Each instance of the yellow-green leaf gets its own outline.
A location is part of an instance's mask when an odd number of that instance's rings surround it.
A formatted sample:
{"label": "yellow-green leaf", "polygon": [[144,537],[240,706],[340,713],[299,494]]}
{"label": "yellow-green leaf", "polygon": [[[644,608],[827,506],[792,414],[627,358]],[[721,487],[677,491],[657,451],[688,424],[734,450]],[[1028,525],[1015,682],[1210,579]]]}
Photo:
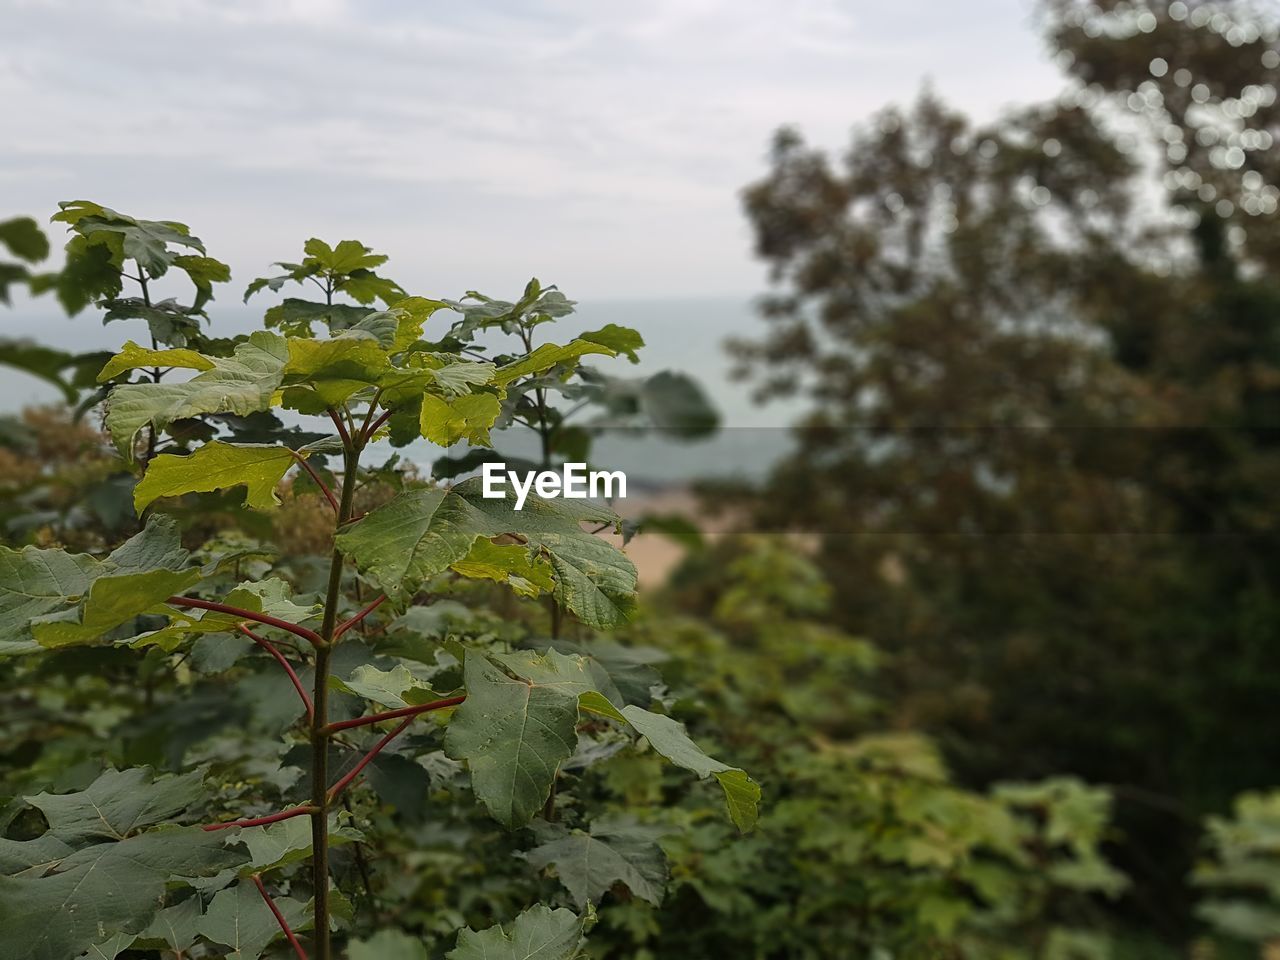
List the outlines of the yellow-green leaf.
{"label": "yellow-green leaf", "polygon": [[215,365],[213,360],[193,350],[184,348],[162,349],[152,349],[141,346],[131,340],[126,342],[122,350],[108,361],[99,373],[97,378],[98,382],[105,382],[128,370],[146,367],[163,367],[193,369],[203,371],[213,369]]}
{"label": "yellow-green leaf", "polygon": [[258,509],[271,509],[279,504],[274,489],[298,456],[287,447],[269,445],[231,444],[213,440],[186,457],[164,454],[155,457],[147,466],[146,473],[134,490],[134,505],[139,512],[156,499],[194,492],[204,492],[244,485],[246,489],[246,505]]}

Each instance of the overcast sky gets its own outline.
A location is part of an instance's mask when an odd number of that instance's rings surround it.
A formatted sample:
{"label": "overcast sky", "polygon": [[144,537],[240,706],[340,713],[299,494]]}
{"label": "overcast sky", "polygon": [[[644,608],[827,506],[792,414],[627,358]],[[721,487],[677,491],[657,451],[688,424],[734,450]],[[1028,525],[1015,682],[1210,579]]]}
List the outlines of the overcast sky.
{"label": "overcast sky", "polygon": [[635,3],[565,0],[452,3],[399,0],[0,0],[0,88],[5,146],[0,152],[0,217],[24,213],[47,217],[59,199],[90,198],[138,216],[185,220],[234,271],[237,290],[272,260],[295,257],[305,237],[358,238],[393,256],[392,275],[416,293],[454,295],[471,286],[504,295],[535,274],[580,298],[753,295],[762,285],[738,202],[739,188],[762,173],[768,138],[781,123],[795,124],[819,144],[843,144],[850,125],[888,102],[911,99],[927,78],[950,101],[986,117],[1008,103],[1051,95],[1061,84],[1033,27],[1031,0],[664,0]]}

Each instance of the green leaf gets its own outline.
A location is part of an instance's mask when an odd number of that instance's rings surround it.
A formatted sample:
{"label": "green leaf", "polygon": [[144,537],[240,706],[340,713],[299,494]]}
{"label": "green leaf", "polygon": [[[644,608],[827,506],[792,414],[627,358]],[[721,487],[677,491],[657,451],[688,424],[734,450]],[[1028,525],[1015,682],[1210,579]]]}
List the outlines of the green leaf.
{"label": "green leaf", "polygon": [[702,780],[714,775],[724,791],[730,817],[742,832],[749,832],[754,826],[757,818],[760,789],[744,772],[708,756],[689,738],[684,725],[668,717],[653,713],[634,705],[627,705],[621,712],[635,729],[648,740],[653,749],[671,762],[694,773]]}
{"label": "green leaf", "polygon": [[[241,583],[224,598],[223,602],[239,609],[268,614],[284,620],[300,624],[320,615],[319,604],[304,605],[293,603],[290,584],[280,579],[272,577],[261,581]],[[167,607],[160,611],[171,617],[171,622],[161,629],[140,635],[130,640],[129,644],[134,647],[157,646],[165,650],[174,650],[179,642],[191,635],[234,631],[242,620],[239,616],[221,612]]]}
{"label": "green leaf", "polygon": [[268,309],[264,315],[265,326],[279,329],[289,337],[308,337],[313,335],[313,322],[324,322],[331,332],[348,328],[365,318],[370,312],[367,307],[342,304],[329,305],[287,297],[282,303]]}
{"label": "green leaf", "polygon": [[541,373],[559,364],[567,362],[589,354],[616,355],[616,350],[603,344],[581,339],[577,339],[563,346],[548,343],[538,346],[528,356],[501,367],[496,372],[493,382],[499,385],[506,385],[523,376]]}
{"label": "green leaf", "polygon": [[231,444],[215,440],[205,444],[188,456],[158,455],[147,464],[145,474],[134,490],[134,505],[139,514],[148,504],[161,497],[171,497],[193,492],[204,492],[244,485],[246,489],[246,506],[257,509],[271,509],[280,503],[274,489],[299,456],[283,446]]}
{"label": "green leaf", "polygon": [[[312,850],[311,822],[309,817],[297,817],[264,826],[237,829],[235,839],[243,843],[249,849],[249,861],[244,869],[258,873],[264,873],[309,858]],[[329,817],[331,847],[361,839],[359,832],[340,824],[338,813]]]}
{"label": "green leaf", "polygon": [[141,940],[162,940],[176,953],[185,953],[194,943],[198,936],[198,924],[203,914],[200,896],[195,895],[158,912],[150,924],[140,935]]}
{"label": "green leaf", "polygon": [[[231,948],[227,957],[236,960],[257,960],[269,944],[283,933],[279,924],[254,884],[244,879],[234,886],[220,891],[215,895],[197,928],[202,937]],[[307,905],[295,899],[284,897],[273,897],[275,904],[291,928],[298,929],[307,917]]]}
{"label": "green leaf", "polygon": [[452,758],[469,762],[474,793],[494,817],[510,830],[527,823],[546,801],[560,763],[571,757],[576,747],[577,693],[567,691],[555,682],[537,683],[510,677],[488,659],[469,651],[465,657],[464,674],[467,697],[449,724],[445,740],[446,753]]}
{"label": "green leaf", "polygon": [[60,212],[52,217],[53,221],[68,223],[72,229],[90,242],[106,234],[112,238],[107,242],[119,243],[119,250],[124,258],[135,260],[153,279],[163,276],[179,254],[169,249],[170,244],[204,253],[203,243],[191,235],[186,225],[170,221],[140,220],[117,212],[90,201],[60,202]]}
{"label": "green leaf", "polygon": [[131,768],[123,771],[106,770],[84,791],[66,794],[41,793],[24,799],[44,814],[49,826],[48,835],[70,844],[98,838],[122,840],[143,828],[159,824],[180,814],[197,801],[203,794],[203,772],[197,771],[178,776],[165,776],[154,780],[150,768]]}
{"label": "green leaf", "polygon": [[507,928],[496,925],[479,932],[466,928],[459,932],[457,946],[445,956],[450,960],[569,960],[576,955],[582,936],[582,923],[579,917],[566,909],[553,909],[539,904],[521,913]]}
{"label": "green leaf", "polygon": [[663,371],[645,380],[640,389],[641,406],[649,421],[654,426],[690,438],[705,436],[715,431],[719,424],[719,415],[697,382],[685,374]]}
{"label": "green leaf", "polygon": [[489,432],[501,412],[501,402],[496,395],[485,393],[467,394],[450,400],[431,394],[423,394],[420,416],[421,435],[435,444],[446,447],[465,439],[473,445],[490,446],[491,442]]}
{"label": "green leaf", "polygon": [[215,365],[214,360],[190,349],[181,348],[167,349],[152,349],[143,347],[129,339],[120,351],[107,362],[97,376],[97,381],[101,383],[112,379],[124,372],[138,368],[155,367],[184,368],[202,371],[214,369]]}
{"label": "green leaf", "polygon": [[193,303],[193,310],[201,310],[207,302],[213,299],[212,284],[216,282],[229,282],[231,278],[230,269],[228,265],[207,256],[181,255],[172,258],[172,264],[185,272],[196,287],[196,296]]}
{"label": "green leaf", "polygon": [[516,534],[547,558],[556,576],[555,598],[591,626],[615,626],[626,621],[634,610],[635,568],[623,554],[606,541],[582,529],[581,522],[613,524],[618,519],[611,511],[583,501],[545,500],[530,495],[521,511],[513,510],[514,499],[484,499],[479,479],[465,481],[447,491],[434,486],[406,491],[369,514],[337,537],[338,547],[389,596],[402,597],[416,590],[422,583],[468,557],[477,538]]}
{"label": "green leaf", "polygon": [[352,240],[340,241],[334,248],[318,238],[311,238],[304,245],[304,253],[330,272],[336,274],[348,274],[357,269],[371,269],[381,265],[387,261],[387,256],[373,253],[371,249],[358,241]]}
{"label": "green leaf", "polygon": [[0,242],[15,256],[29,263],[36,263],[43,260],[49,255],[50,247],[49,242],[33,218],[19,217],[0,222]]}
{"label": "green leaf", "polygon": [[27,652],[38,648],[32,641],[51,646],[92,640],[138,614],[147,611],[176,590],[185,589],[201,579],[201,570],[187,567],[188,555],[179,542],[176,520],[166,517],[151,517],[143,531],[127,541],[104,560],[29,547],[19,552],[0,547],[0,655]]}
{"label": "green leaf", "polygon": [[426,703],[439,698],[427,682],[418,678],[403,664],[398,664],[387,672],[368,664],[362,664],[345,681],[332,678],[331,683],[335,688],[395,709]]}
{"label": "green leaf", "polygon": [[55,871],[39,877],[0,877],[0,960],[68,960],[119,932],[133,933],[145,929],[161,906],[168,881],[178,878],[208,876],[241,863],[242,856],[226,847],[224,837],[195,828],[158,829],[118,842],[98,843],[74,852],[59,863]]}
{"label": "green leaf", "polygon": [[236,347],[232,356],[212,358],[213,366],[184,383],[143,383],[117,385],[109,395],[106,425],[117,448],[131,460],[133,442],[138,432],[149,422],[160,429],[175,421],[204,414],[225,413],[244,415],[269,409],[276,390],[280,387],[288,354],[287,342],[280,336],[259,330]]}
{"label": "green leaf", "polygon": [[554,589],[553,569],[544,559],[522,544],[497,544],[483,537],[475,539],[467,556],[449,565],[452,570],[468,578],[493,580],[500,583],[507,583],[519,596],[534,597]]}
{"label": "green leaf", "polygon": [[132,933],[117,933],[107,940],[92,946],[78,960],[113,960],[132,945],[138,937]]}
{"label": "green leaf", "polygon": [[388,929],[382,929],[368,939],[352,941],[348,945],[348,960],[429,960],[428,952],[421,941],[401,931]]}
{"label": "green leaf", "polygon": [[362,304],[368,305],[380,300],[388,306],[405,297],[405,291],[392,280],[379,276],[370,270],[358,269],[335,284],[336,289]]}
{"label": "green leaf", "polygon": [[26,372],[58,388],[68,403],[76,403],[78,392],[62,372],[74,364],[76,359],[74,355],[24,340],[2,339],[0,343],[0,364]]}
{"label": "green leaf", "polygon": [[[370,333],[354,329],[325,340],[294,338],[288,340],[288,362],[284,370],[284,383],[291,388],[286,394],[286,405],[310,413],[318,413],[329,407],[339,406],[355,393],[366,387],[378,385],[391,368],[388,354]],[[290,400],[291,395],[296,397],[302,384],[313,391],[318,402]]]}
{"label": "green leaf", "polygon": [[662,827],[643,826],[626,819],[601,819],[592,824],[589,832],[559,828],[558,837],[535,848],[523,856],[536,868],[555,867],[557,875],[579,908],[585,908],[589,902],[596,902],[616,883],[623,883],[635,896],[660,906],[667,877],[666,856],[656,841],[664,832]]}
{"label": "green leaf", "polygon": [[635,329],[610,323],[598,330],[581,333],[578,339],[596,343],[607,347],[616,354],[625,354],[632,363],[639,363],[639,358],[636,351],[645,345],[642,336]]}

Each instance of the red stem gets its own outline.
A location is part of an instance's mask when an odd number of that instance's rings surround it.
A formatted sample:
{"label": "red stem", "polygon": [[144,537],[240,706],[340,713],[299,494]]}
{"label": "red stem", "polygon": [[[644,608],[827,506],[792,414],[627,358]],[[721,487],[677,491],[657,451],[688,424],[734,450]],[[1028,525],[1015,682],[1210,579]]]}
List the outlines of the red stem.
{"label": "red stem", "polygon": [[333,638],[335,641],[350,629],[358,624],[384,602],[388,598],[384,595],[380,595],[352,617],[338,626],[335,631]]}
{"label": "red stem", "polygon": [[327,411],[330,418],[334,423],[338,433],[341,438],[346,449],[352,449],[351,439],[348,431],[340,416],[336,410],[331,408]]}
{"label": "red stem", "polygon": [[248,620],[279,628],[305,639],[314,646],[322,646],[324,642],[320,635],[309,629],[267,614],[247,610],[222,603],[186,597],[172,596],[165,601],[175,606],[196,608],[229,614],[239,619]]}
{"label": "red stem", "polygon": [[238,827],[245,827],[262,826],[299,816],[307,815],[313,812],[314,808],[309,805],[301,805],[267,816],[205,825],[201,828],[207,832]]}
{"label": "red stem", "polygon": [[271,911],[300,960],[309,960],[306,953],[280,911],[268,893],[258,874],[253,874],[253,880],[266,904]]}
{"label": "red stem", "polygon": [[386,421],[391,415],[391,410],[386,410],[364,430],[362,436],[363,442],[367,443],[369,440]]}
{"label": "red stem", "polygon": [[311,699],[293,667],[274,645],[247,628],[243,623],[237,626],[241,632],[250,638],[267,652],[282,666],[304,704],[309,722],[314,722],[314,707]]}
{"label": "red stem", "polygon": [[328,725],[327,729],[330,733],[399,718],[404,717],[415,717],[423,713],[454,706],[461,704],[466,698],[464,694],[423,704],[401,708],[381,713],[333,723]]}
{"label": "red stem", "polygon": [[315,469],[305,458],[295,454],[295,458],[297,462],[310,476],[322,492],[332,508],[336,513],[339,509],[339,503],[332,491],[324,482]]}
{"label": "red stem", "polygon": [[368,753],[358,762],[354,768],[329,789],[327,796],[329,802],[335,800],[341,793],[387,745],[413,722],[414,716],[409,716],[393,730],[380,739]]}

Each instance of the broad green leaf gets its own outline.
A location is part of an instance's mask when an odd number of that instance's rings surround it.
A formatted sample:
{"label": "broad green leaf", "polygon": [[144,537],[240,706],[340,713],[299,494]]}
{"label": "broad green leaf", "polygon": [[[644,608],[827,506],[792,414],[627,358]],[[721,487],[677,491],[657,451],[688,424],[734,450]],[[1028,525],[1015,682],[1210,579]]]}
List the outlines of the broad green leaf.
{"label": "broad green leaf", "polygon": [[399,930],[382,929],[367,939],[353,941],[348,944],[348,960],[429,960],[429,954],[421,941]]}
{"label": "broad green leaf", "polygon": [[63,372],[76,361],[74,355],[26,340],[0,339],[0,365],[24,371],[58,388],[68,403],[75,403],[78,393]]}
{"label": "broad green leaf", "polygon": [[120,250],[124,258],[135,260],[153,278],[162,277],[179,254],[169,249],[170,244],[204,253],[203,243],[191,235],[186,225],[171,221],[153,221],[136,219],[89,201],[60,202],[60,213],[53,215],[52,220],[68,223],[73,230],[90,240],[103,234],[112,235],[112,243],[118,238]]}
{"label": "broad green leaf", "polygon": [[333,685],[339,689],[382,705],[397,709],[408,706],[426,703],[439,698],[427,682],[417,677],[403,664],[398,664],[387,672],[368,664],[362,664],[345,680],[332,679]]}
{"label": "broad green leaf", "polygon": [[426,323],[435,312],[448,306],[445,302],[421,297],[408,297],[395,302],[389,309],[399,320],[396,335],[390,349],[393,354],[405,351],[422,336]]}
{"label": "broad green leaf", "polygon": [[172,258],[172,264],[185,272],[197,289],[192,308],[200,311],[208,301],[213,299],[212,284],[216,282],[229,282],[231,278],[230,269],[228,265],[210,257],[193,255],[182,255]]}
{"label": "broad green leaf", "polygon": [[198,925],[203,914],[200,896],[194,895],[157,913],[151,923],[140,935],[141,940],[160,940],[167,944],[175,953],[185,953],[194,943],[198,936]]}
{"label": "broad green leaf", "polygon": [[557,683],[536,683],[510,677],[488,659],[469,651],[465,658],[464,673],[467,696],[449,724],[444,746],[449,757],[469,762],[474,793],[494,817],[510,830],[526,824],[546,801],[559,765],[573,754],[576,747],[577,692],[568,692]]}
{"label": "broad green leaf", "polygon": [[111,358],[98,374],[97,379],[100,383],[110,380],[124,372],[139,368],[163,367],[192,369],[202,371],[214,369],[215,361],[193,350],[184,348],[158,349],[145,348],[130,340],[125,343],[121,351]]}
{"label": "broad green leaf", "polygon": [[21,653],[41,649],[30,635],[29,626],[33,619],[72,608],[87,591],[101,564],[97,559],[84,554],[69,554],[59,549],[40,549],[29,545],[20,551],[0,546],[0,654]]}
{"label": "broad green leaf", "polygon": [[500,385],[505,385],[523,376],[541,373],[559,364],[574,360],[589,354],[616,355],[616,350],[603,344],[577,338],[567,345],[543,344],[534,349],[528,356],[501,367],[496,371],[493,382]]}
{"label": "broad green leaf", "polygon": [[714,432],[719,424],[719,414],[696,381],[682,373],[663,371],[645,380],[640,389],[640,400],[643,411],[651,425],[687,438],[702,437]]}
{"label": "broad green leaf", "polygon": [[48,240],[40,229],[35,220],[29,217],[19,217],[0,222],[0,244],[4,245],[14,256],[29,263],[36,263],[44,259],[49,255],[50,247]]}
{"label": "broad green leaf", "polygon": [[[237,829],[235,838],[249,849],[249,862],[244,865],[244,870],[260,873],[270,872],[283,866],[310,858],[312,847],[311,822],[309,817],[296,817],[269,825]],[[332,814],[329,819],[330,846],[336,846],[361,839],[359,832],[341,823],[339,814]]]}
{"label": "broad green leaf", "polygon": [[99,843],[83,848],[63,859],[52,873],[37,877],[0,877],[0,960],[68,960],[119,932],[134,933],[146,928],[160,907],[170,879],[207,876],[238,865],[244,856],[227,847],[225,837],[194,828],[158,829],[118,842]]}
{"label": "broad green leaf", "polygon": [[317,238],[311,238],[304,245],[304,253],[317,262],[328,271],[335,274],[348,274],[357,269],[373,269],[387,261],[387,256],[373,253],[372,249],[355,240],[340,241],[335,247],[331,247],[325,242]]}
{"label": "broad green leaf", "polygon": [[115,934],[102,943],[95,944],[78,959],[80,960],[116,960],[120,953],[132,946],[137,937],[134,933],[121,933]]}
{"label": "broad green leaf", "polygon": [[29,547],[19,552],[0,547],[0,655],[28,652],[38,648],[36,643],[54,646],[93,639],[154,606],[177,589],[185,589],[203,577],[200,569],[188,567],[189,555],[179,542],[176,520],[166,517],[151,517],[143,531],[128,540],[104,560]]}
{"label": "broad green leaf", "polygon": [[632,363],[639,363],[639,358],[636,351],[645,345],[642,336],[635,329],[610,323],[598,330],[581,333],[578,339],[606,346],[616,354],[625,354]]}
{"label": "broad green leaf", "polygon": [[299,456],[284,446],[230,444],[215,440],[205,444],[188,456],[162,454],[154,457],[147,465],[145,474],[134,490],[134,506],[139,513],[156,498],[176,496],[192,492],[203,492],[244,485],[246,489],[246,505],[256,509],[270,509],[280,504],[274,489]]}
{"label": "broad green leaf", "polygon": [[[284,937],[281,928],[255,884],[248,880],[242,880],[234,886],[220,891],[214,897],[197,927],[200,934],[211,941],[232,948],[227,957],[233,960],[257,960],[269,944],[278,937]],[[307,918],[306,904],[289,897],[273,897],[275,904],[292,929],[298,929]]]}
{"label": "broad green leaf", "polygon": [[161,429],[174,421],[204,414],[225,413],[244,415],[269,409],[276,390],[280,387],[288,354],[285,338],[259,330],[237,346],[231,357],[212,358],[214,366],[184,383],[143,383],[116,385],[109,397],[106,425],[117,447],[127,458],[131,458],[134,438],[146,423]]}
{"label": "broad green leaf", "polygon": [[363,305],[373,304],[377,299],[389,305],[405,297],[405,291],[393,281],[366,269],[357,269],[335,284],[335,288]]}
{"label": "broad green leaf", "polygon": [[448,399],[431,394],[423,394],[420,415],[420,428],[423,437],[441,446],[450,446],[464,439],[474,445],[491,446],[490,430],[501,412],[501,401],[496,395],[485,393],[475,393]]}
{"label": "broad green leaf", "polygon": [[477,537],[491,538],[509,534],[519,535],[547,558],[556,575],[555,598],[590,626],[609,627],[625,622],[634,610],[635,568],[623,554],[606,541],[583,530],[580,523],[612,524],[618,522],[615,513],[585,501],[545,500],[530,495],[521,511],[514,510],[514,499],[485,499],[480,479],[467,480],[449,490],[433,487],[409,490],[376,509],[337,538],[338,546],[391,597],[403,597],[469,554]]}
{"label": "broad green leaf", "polygon": [[122,840],[143,828],[159,824],[181,814],[203,795],[203,773],[196,771],[183,775],[154,778],[150,768],[131,768],[122,771],[106,770],[84,791],[65,794],[42,793],[24,798],[44,814],[49,826],[48,835],[71,844],[97,838]]}
{"label": "broad green leaf", "polygon": [[657,841],[664,831],[661,827],[643,826],[629,820],[601,819],[592,824],[589,832],[559,828],[558,836],[523,855],[536,868],[555,867],[557,875],[579,908],[585,908],[589,902],[596,902],[616,883],[621,882],[636,896],[658,906],[661,902],[667,878],[666,857]]}
{"label": "broad green leaf", "polygon": [[471,579],[487,579],[508,584],[519,596],[534,597],[554,589],[553,568],[543,559],[523,544],[497,544],[483,537],[475,539],[467,556],[449,565],[453,571]]}
{"label": "broad green leaf", "polygon": [[571,960],[577,953],[582,937],[582,923],[580,918],[567,909],[551,909],[541,903],[521,913],[506,929],[498,924],[479,932],[466,928],[460,931],[456,947],[446,955],[449,960]]}
{"label": "broad green leaf", "polygon": [[725,793],[727,807],[731,818],[741,831],[746,832],[753,828],[757,819],[760,788],[742,771],[706,755],[689,737],[683,724],[668,717],[653,713],[634,705],[628,705],[621,711],[631,725],[648,740],[653,749],[671,762],[694,773],[702,780],[714,775]]}
{"label": "broad green leaf", "polygon": [[296,298],[286,298],[282,303],[268,309],[263,316],[266,327],[277,328],[290,337],[308,337],[313,335],[313,322],[324,322],[331,332],[349,328],[367,316],[370,312],[368,307],[345,304],[326,304],[307,301]]}
{"label": "broad green leaf", "polygon": [[284,370],[284,383],[295,392],[304,385],[314,391],[319,400],[319,406],[292,403],[288,404],[307,412],[319,412],[327,407],[340,405],[356,392],[366,387],[378,385],[391,368],[388,355],[374,336],[364,331],[349,332],[324,340],[292,338],[288,342],[288,361]]}
{"label": "broad green leaf", "polygon": [[0,876],[14,876],[30,872],[32,876],[42,875],[74,851],[67,842],[47,832],[32,840],[21,841],[0,837]]}
{"label": "broad green leaf", "polygon": [[[306,605],[295,603],[292,598],[292,588],[286,581],[273,577],[261,581],[241,583],[224,598],[223,603],[245,610],[272,615],[281,619],[300,624],[321,614],[320,606],[316,604]],[[166,607],[162,612],[170,616],[172,622],[159,630],[140,635],[129,641],[131,646],[142,647],[155,645],[167,650],[173,650],[178,643],[190,635],[216,633],[235,630],[243,618],[222,612]]]}

